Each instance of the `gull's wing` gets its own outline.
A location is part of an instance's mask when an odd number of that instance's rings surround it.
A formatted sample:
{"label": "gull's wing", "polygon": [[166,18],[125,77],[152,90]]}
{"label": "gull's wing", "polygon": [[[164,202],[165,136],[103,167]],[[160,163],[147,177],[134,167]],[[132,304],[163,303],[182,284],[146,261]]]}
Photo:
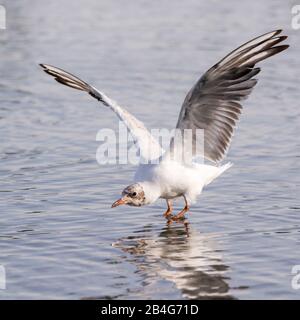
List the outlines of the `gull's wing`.
{"label": "gull's wing", "polygon": [[[204,154],[202,154],[205,158],[214,162],[218,162],[223,159],[230,144],[234,128],[241,112],[242,107],[239,101],[247,98],[258,80],[252,78],[260,72],[260,68],[255,67],[256,63],[282,51],[288,48],[288,45],[276,45],[287,38],[286,36],[277,36],[282,30],[278,30],[264,34],[244,44],[230,53],[206,72],[189,92],[185,99],[178,119],[177,128],[181,131],[188,129],[192,129],[192,142],[194,147],[196,136],[196,129],[204,129]],[[193,148],[194,156],[197,156]]]}
{"label": "gull's wing", "polygon": [[129,130],[134,140],[138,145],[140,150],[140,154],[146,161],[151,160],[159,158],[163,152],[163,151],[159,144],[146,128],[142,122],[137,119],[131,114],[123,108],[121,107],[114,101],[109,98],[104,94],[85,82],[73,75],[59,68],[52,66],[44,64],[40,64],[46,73],[54,77],[54,79],[60,83],[73,88],[84,91],[90,94],[90,95],[98,100],[115,112],[119,118],[119,119],[123,121]]}

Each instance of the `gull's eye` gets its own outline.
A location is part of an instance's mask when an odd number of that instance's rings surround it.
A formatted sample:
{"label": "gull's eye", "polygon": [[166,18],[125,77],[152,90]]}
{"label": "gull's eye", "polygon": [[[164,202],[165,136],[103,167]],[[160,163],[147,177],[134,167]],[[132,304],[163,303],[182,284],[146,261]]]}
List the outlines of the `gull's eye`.
{"label": "gull's eye", "polygon": [[135,192],[134,192],[130,195],[133,197],[134,197],[138,194]]}

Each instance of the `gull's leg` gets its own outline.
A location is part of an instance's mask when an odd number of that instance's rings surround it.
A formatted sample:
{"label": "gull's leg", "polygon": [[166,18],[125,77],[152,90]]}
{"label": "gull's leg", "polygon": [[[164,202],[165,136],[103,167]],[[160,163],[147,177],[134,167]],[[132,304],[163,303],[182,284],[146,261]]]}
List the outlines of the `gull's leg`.
{"label": "gull's leg", "polygon": [[168,206],[167,210],[164,214],[164,217],[168,219],[170,217],[173,210],[172,204],[170,200],[168,198],[166,201]]}
{"label": "gull's leg", "polygon": [[185,201],[185,206],[177,215],[173,217],[174,220],[178,220],[183,219],[186,212],[190,210],[188,209],[190,209],[186,198],[184,194],[183,196]]}

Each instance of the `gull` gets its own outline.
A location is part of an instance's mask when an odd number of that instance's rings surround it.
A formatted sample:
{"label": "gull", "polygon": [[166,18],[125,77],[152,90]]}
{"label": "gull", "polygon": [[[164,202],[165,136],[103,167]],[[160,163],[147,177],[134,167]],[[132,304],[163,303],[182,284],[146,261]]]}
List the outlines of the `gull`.
{"label": "gull", "polygon": [[[139,206],[151,204],[160,198],[165,199],[167,204],[167,209],[164,215],[169,222],[183,220],[187,212],[205,187],[233,165],[229,162],[221,166],[221,162],[225,157],[232,139],[233,132],[242,110],[241,101],[248,97],[257,82],[254,77],[260,72],[260,68],[255,66],[259,62],[288,48],[288,45],[277,45],[288,37],[279,35],[283,30],[276,30],[264,34],[245,43],[227,55],[207,71],[189,91],[183,103],[176,127],[177,131],[191,130],[192,150],[191,155],[192,159],[202,156],[206,163],[199,163],[194,160],[190,163],[183,162],[181,157],[184,152],[185,138],[179,144],[173,137],[170,142],[170,148],[164,151],[158,142],[138,119],[103,93],[77,77],[59,68],[45,64],[40,64],[44,71],[61,84],[86,92],[116,113],[120,120],[124,122],[138,147],[142,158],[146,159],[149,163],[141,163],[138,167],[132,183],[123,190],[121,198],[113,203],[112,208],[122,205]],[[172,214],[172,200],[179,197],[184,197],[185,207],[176,215]],[[200,150],[195,147],[198,128],[204,131],[204,147]],[[155,159],[159,159],[156,163],[150,162]]]}

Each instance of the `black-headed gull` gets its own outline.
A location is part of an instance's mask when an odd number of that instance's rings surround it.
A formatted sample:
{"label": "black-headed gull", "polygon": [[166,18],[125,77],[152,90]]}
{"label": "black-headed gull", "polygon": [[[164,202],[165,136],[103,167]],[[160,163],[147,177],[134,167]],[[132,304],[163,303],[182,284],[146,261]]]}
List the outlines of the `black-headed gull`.
{"label": "black-headed gull", "polygon": [[[192,132],[192,144],[194,144],[197,129],[204,129],[204,145],[202,156],[215,164],[201,164],[193,162],[189,165],[169,155],[177,148],[172,148],[164,153],[160,145],[141,122],[114,101],[90,85],[64,70],[45,64],[41,64],[45,72],[54,77],[56,81],[68,86],[88,93],[115,112],[120,119],[125,123],[139,147],[141,157],[148,160],[159,158],[159,163],[140,164],[134,178],[134,183],[125,188],[120,199],[113,203],[112,208],[124,204],[135,206],[140,206],[150,204],[161,198],[166,199],[168,208],[164,215],[170,221],[182,219],[189,209],[190,205],[202,191],[203,187],[207,185],[231,166],[230,162],[221,166],[217,165],[225,156],[231,141],[234,128],[241,112],[242,107],[239,101],[246,99],[258,81],[254,77],[260,72],[260,68],[254,66],[259,62],[288,48],[288,45],[276,45],[287,38],[286,36],[278,36],[282,30],[276,30],[260,36],[242,45],[230,53],[206,72],[188,93],[184,101],[176,127],[180,132],[190,128]],[[185,207],[176,215],[172,217],[172,198],[183,197],[185,201]],[[193,147],[192,156],[199,156]],[[169,145],[174,147],[174,138]]]}

